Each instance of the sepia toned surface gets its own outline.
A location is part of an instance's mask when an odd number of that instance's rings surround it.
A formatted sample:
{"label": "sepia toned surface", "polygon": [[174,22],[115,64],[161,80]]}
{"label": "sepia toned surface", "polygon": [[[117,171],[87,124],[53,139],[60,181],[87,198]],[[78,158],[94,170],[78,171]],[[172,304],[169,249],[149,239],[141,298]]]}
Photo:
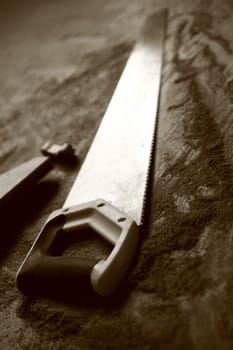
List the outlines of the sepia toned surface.
{"label": "sepia toned surface", "polygon": [[[5,171],[37,155],[42,144],[49,140],[59,143],[70,142],[75,146],[82,162],[110,99],[133,44],[146,17],[164,6],[169,7],[160,107],[153,172],[141,242],[138,258],[118,294],[112,299],[103,301],[78,298],[69,302],[22,296],[15,286],[15,275],[22,261],[50,212],[62,206],[79,168],[58,168],[45,177],[2,221],[0,252],[0,339],[1,349],[227,349],[233,347],[233,266],[232,220],[233,192],[232,110],[233,98],[232,35],[233,7],[231,0],[187,1],[139,1],[61,1],[25,1],[19,2],[2,2],[0,14],[0,40],[1,44],[0,63],[0,173]],[[80,254],[101,254],[92,241],[86,246],[81,243]]]}

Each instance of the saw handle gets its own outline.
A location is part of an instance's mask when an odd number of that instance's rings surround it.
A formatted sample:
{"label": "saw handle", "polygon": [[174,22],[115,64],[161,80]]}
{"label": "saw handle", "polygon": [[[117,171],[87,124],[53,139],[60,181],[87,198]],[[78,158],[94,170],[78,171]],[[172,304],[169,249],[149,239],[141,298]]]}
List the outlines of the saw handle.
{"label": "saw handle", "polygon": [[45,225],[27,257],[20,271],[17,276],[17,280],[18,288],[25,294],[33,295],[34,294],[40,294],[52,295],[55,293],[66,293],[68,289],[73,293],[78,291],[87,292],[92,288],[88,279],[92,269],[96,262],[95,260],[64,256],[55,256],[53,251],[54,243],[58,240],[61,232],[60,229],[65,223],[65,219],[64,215],[59,215],[52,219]]}
{"label": "saw handle", "polygon": [[[134,221],[127,217],[116,208],[103,200],[99,200],[57,211],[51,215],[39,234],[35,242],[26,257],[17,274],[17,283],[19,290],[26,294],[49,295],[59,293],[71,294],[81,292],[94,291],[98,294],[104,296],[112,294],[127,271],[134,256],[138,243],[138,227]],[[65,240],[71,233],[77,235],[77,240],[81,232],[86,228],[90,228],[113,245],[113,249],[107,258],[99,261],[92,259],[83,259],[75,257],[65,256],[59,255],[59,241]]]}

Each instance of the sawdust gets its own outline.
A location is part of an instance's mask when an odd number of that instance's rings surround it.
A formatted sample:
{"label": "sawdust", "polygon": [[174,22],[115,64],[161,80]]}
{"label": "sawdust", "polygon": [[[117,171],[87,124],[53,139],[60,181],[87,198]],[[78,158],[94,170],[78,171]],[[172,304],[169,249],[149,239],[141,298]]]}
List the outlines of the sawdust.
{"label": "sawdust", "polygon": [[[18,267],[51,210],[61,207],[78,169],[57,169],[45,178],[22,202],[19,209],[11,211],[10,219],[5,216],[2,227],[5,234],[1,239],[0,304],[0,343],[3,349],[157,349],[228,349],[232,347],[232,286],[232,196],[233,192],[232,135],[232,5],[232,1],[178,1],[168,2],[171,11],[167,30],[160,114],[157,136],[153,182],[139,254],[130,274],[112,299],[80,298],[73,300],[50,300],[43,298],[24,297],[16,290],[15,275]],[[77,2],[48,1],[39,3],[31,2],[24,6],[18,4],[15,14],[6,6],[4,19],[1,23],[2,33],[7,33],[14,24],[15,34],[2,40],[4,54],[0,57],[0,64],[7,68],[2,72],[0,134],[1,141],[0,170],[4,171],[37,154],[40,146],[49,139],[59,142],[68,141],[77,145],[81,163],[86,153],[116,84],[143,18],[162,5],[148,1],[142,5],[140,1],[131,2],[126,6],[124,1],[114,2],[104,1],[98,6],[88,0],[85,8]],[[98,252],[89,245],[83,248],[84,254]],[[26,36],[27,28],[31,28],[31,34]]]}
{"label": "sawdust", "polygon": [[[233,177],[231,155],[232,157],[231,143],[226,142],[226,133],[222,133],[222,128],[226,122],[226,112],[230,119],[229,109],[225,108],[225,113],[218,115],[209,100],[210,93],[205,86],[211,86],[211,95],[215,90],[216,104],[220,104],[221,99],[226,99],[228,105],[231,109],[231,100],[228,89],[220,99],[219,93],[225,86],[225,72],[229,67],[229,61],[219,67],[216,46],[210,42],[214,41],[222,47],[218,54],[232,52],[231,45],[218,35],[211,35],[212,17],[206,13],[201,16],[197,14],[191,15],[189,21],[180,19],[176,25],[177,35],[172,39],[175,44],[174,53],[169,72],[174,83],[170,85],[166,97],[169,117],[164,116],[162,107],[161,115],[169,121],[159,120],[166,125],[159,126],[158,137],[158,154],[155,167],[157,175],[154,184],[151,219],[151,228],[149,237],[145,240],[140,255],[138,265],[134,272],[132,280],[134,287],[144,292],[154,293],[155,297],[164,300],[182,300],[187,297],[190,304],[197,298],[205,304],[205,294],[209,291],[215,291],[222,286],[224,281],[228,286],[216,296],[214,300],[220,300],[230,293],[230,288],[232,273],[230,266],[232,260],[227,251],[232,248],[226,248],[227,244],[231,245],[232,229],[232,193]],[[202,334],[203,344],[196,344],[197,348],[225,346],[217,335],[209,344],[204,334],[210,332],[221,333],[224,327],[220,322],[216,320],[218,309],[212,306],[212,316],[215,324],[214,329],[205,325]],[[208,230],[208,243],[200,248],[199,243]],[[220,246],[225,246],[223,255],[227,254],[228,258],[223,258],[220,253]],[[179,84],[178,91],[182,90],[182,96],[173,92]],[[205,45],[200,49],[205,41],[209,40],[208,51]],[[205,317],[200,309],[198,318]],[[186,49],[186,40],[192,40],[188,43]],[[200,38],[195,41],[195,35]],[[191,334],[196,332],[191,328]],[[230,318],[226,317],[231,324]]]}

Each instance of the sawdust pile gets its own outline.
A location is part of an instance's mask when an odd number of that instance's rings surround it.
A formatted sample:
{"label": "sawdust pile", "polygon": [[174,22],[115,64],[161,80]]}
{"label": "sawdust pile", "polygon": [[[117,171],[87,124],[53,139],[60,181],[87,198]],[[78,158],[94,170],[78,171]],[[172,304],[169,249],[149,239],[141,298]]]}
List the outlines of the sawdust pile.
{"label": "sawdust pile", "polygon": [[15,287],[15,273],[50,211],[61,207],[78,169],[57,169],[52,172],[10,213],[10,217],[2,219],[0,286],[0,349],[184,349],[230,349],[233,343],[232,298],[233,283],[232,260],[233,193],[232,128],[232,24],[233,10],[232,1],[185,1],[147,2],[103,1],[86,1],[86,7],[78,1],[50,1],[44,2],[23,2],[15,5],[15,12],[6,4],[0,21],[1,29],[2,54],[0,58],[1,73],[0,102],[0,172],[4,171],[38,154],[39,147],[48,139],[60,143],[68,141],[76,145],[82,162],[101,119],[144,18],[153,11],[165,5],[171,6],[166,37],[161,102],[151,194],[138,258],[130,274],[115,297],[107,300],[80,298],[69,302],[22,296]]}

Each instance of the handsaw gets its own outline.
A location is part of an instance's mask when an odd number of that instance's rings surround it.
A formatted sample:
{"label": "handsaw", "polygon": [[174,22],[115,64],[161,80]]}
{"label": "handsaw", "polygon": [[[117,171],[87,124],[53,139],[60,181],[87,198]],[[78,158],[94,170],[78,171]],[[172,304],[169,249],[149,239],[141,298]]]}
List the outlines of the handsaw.
{"label": "handsaw", "polygon": [[[19,290],[26,294],[49,295],[61,291],[66,294],[92,290],[103,297],[113,293],[128,270],[137,249],[139,240],[139,229],[143,221],[143,214],[156,126],[156,119],[158,106],[162,63],[163,44],[166,16],[166,10],[153,15],[146,21],[140,38],[132,51],[92,144],[62,209],[57,210],[50,215],[19,269],[17,276],[17,283]],[[97,261],[95,259],[58,255],[55,248],[56,243],[67,240],[70,235],[75,234],[78,238],[85,228],[89,228],[97,234],[108,241],[113,247],[109,255],[104,259]]]}

